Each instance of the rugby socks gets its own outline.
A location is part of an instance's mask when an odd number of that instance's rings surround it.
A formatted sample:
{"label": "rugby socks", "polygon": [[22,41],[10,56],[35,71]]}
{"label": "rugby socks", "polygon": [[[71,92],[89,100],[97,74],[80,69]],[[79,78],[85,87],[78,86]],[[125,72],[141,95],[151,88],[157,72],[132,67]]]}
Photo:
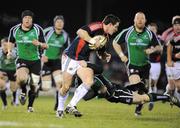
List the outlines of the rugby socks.
{"label": "rugby socks", "polygon": [[28,107],[32,107],[36,96],[35,92],[31,90],[29,90],[28,94],[29,100]]}
{"label": "rugby socks", "polygon": [[60,111],[64,111],[64,106],[65,102],[68,97],[69,93],[68,93],[64,96],[62,96],[58,91],[58,106],[57,110]]}
{"label": "rugby socks", "polygon": [[58,91],[56,91],[55,98],[55,103],[54,110],[57,110],[58,104]]}
{"label": "rugby socks", "polygon": [[22,93],[26,94],[27,93],[26,84],[23,84],[21,85]]}
{"label": "rugby socks", "polygon": [[13,103],[17,102],[16,101],[16,91],[12,93],[13,99]]}
{"label": "rugby socks", "polygon": [[85,96],[89,89],[89,87],[83,83],[75,90],[74,95],[69,104],[67,105],[71,107],[72,107],[76,106],[79,101]]}
{"label": "rugby socks", "polygon": [[153,93],[149,93],[148,95],[150,99],[150,102],[158,101],[162,100],[160,101],[169,101],[169,96],[160,94]]}
{"label": "rugby socks", "polygon": [[0,90],[0,93],[2,101],[4,106],[7,106],[7,96],[5,90]]}

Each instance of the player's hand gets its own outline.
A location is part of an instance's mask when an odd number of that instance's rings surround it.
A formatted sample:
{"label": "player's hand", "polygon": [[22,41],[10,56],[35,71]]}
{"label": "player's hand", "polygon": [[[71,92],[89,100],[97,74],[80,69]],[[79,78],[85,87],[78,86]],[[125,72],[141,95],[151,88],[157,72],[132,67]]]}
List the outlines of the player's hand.
{"label": "player's hand", "polygon": [[43,49],[47,49],[48,47],[49,46],[45,43],[42,43],[37,40],[33,40],[32,43],[33,45],[38,46],[39,46]]}
{"label": "player's hand", "polygon": [[109,62],[111,58],[111,54],[107,53],[106,52],[105,57],[106,62]]}
{"label": "player's hand", "polygon": [[120,57],[122,62],[126,63],[128,60],[128,59],[125,55]]}
{"label": "player's hand", "polygon": [[49,46],[45,43],[41,43],[40,46],[42,49],[47,49],[48,47]]}
{"label": "player's hand", "polygon": [[32,43],[33,45],[38,46],[40,45],[40,42],[37,40],[33,40]]}
{"label": "player's hand", "polygon": [[[96,38],[96,39],[94,39],[93,41],[91,40],[89,46],[91,49],[98,49],[101,46],[100,40],[101,38]],[[93,42],[93,43],[92,42]],[[92,44],[91,43],[92,43]]]}
{"label": "player's hand", "polygon": [[48,57],[44,55],[42,55],[41,60],[41,61],[45,63],[48,62]]}
{"label": "player's hand", "polygon": [[87,62],[83,60],[81,60],[80,62],[79,60],[79,65],[83,67],[87,67]]}
{"label": "player's hand", "polygon": [[145,53],[148,55],[153,53],[157,50],[153,47],[147,49],[146,48]]}
{"label": "player's hand", "polygon": [[175,54],[175,58],[180,59],[180,52]]}

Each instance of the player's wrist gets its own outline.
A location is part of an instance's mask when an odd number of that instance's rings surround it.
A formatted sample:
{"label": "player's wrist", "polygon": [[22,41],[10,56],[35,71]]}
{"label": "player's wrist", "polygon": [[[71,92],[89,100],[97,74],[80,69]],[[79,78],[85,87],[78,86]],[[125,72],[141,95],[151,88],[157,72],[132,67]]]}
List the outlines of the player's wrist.
{"label": "player's wrist", "polygon": [[123,52],[120,52],[119,55],[121,57],[125,56]]}

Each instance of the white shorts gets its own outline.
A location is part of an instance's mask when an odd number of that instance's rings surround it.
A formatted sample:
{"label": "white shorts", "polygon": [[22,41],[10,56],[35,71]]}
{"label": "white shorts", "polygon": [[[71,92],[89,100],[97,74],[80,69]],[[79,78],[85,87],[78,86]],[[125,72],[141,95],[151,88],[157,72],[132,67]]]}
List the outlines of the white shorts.
{"label": "white shorts", "polygon": [[63,54],[62,57],[61,61],[62,59],[62,71],[64,72],[65,71],[72,75],[76,74],[76,71],[81,67],[79,63],[79,61],[69,58],[67,55]]}
{"label": "white shorts", "polygon": [[166,72],[168,79],[172,79],[176,80],[180,79],[180,62],[175,62],[173,67],[167,67],[166,65]]}
{"label": "white shorts", "polygon": [[159,63],[151,63],[150,74],[150,78],[154,80],[158,80],[161,72],[161,64]]}

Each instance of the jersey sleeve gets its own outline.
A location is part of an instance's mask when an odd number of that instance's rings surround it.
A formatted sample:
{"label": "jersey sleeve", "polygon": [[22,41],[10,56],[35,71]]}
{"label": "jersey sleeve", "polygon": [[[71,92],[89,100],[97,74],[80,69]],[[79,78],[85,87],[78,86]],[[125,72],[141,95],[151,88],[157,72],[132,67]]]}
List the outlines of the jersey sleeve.
{"label": "jersey sleeve", "polygon": [[151,31],[152,35],[152,38],[151,43],[152,41],[151,45],[153,46],[160,45],[161,47],[161,44],[156,35],[152,32]]}
{"label": "jersey sleeve", "polygon": [[127,31],[128,30],[122,30],[114,39],[114,41],[118,43],[119,44],[125,43],[126,41],[125,42],[125,38]]}
{"label": "jersey sleeve", "polygon": [[13,34],[14,28],[15,27],[11,28],[9,34],[8,38],[8,42],[15,43],[15,39]]}
{"label": "jersey sleeve", "polygon": [[39,41],[43,43],[46,43],[44,36],[43,30],[41,29],[40,28],[39,35]]}
{"label": "jersey sleeve", "polygon": [[93,36],[95,32],[99,31],[103,31],[103,27],[101,22],[95,22],[91,23],[80,28],[88,32],[89,35]]}

